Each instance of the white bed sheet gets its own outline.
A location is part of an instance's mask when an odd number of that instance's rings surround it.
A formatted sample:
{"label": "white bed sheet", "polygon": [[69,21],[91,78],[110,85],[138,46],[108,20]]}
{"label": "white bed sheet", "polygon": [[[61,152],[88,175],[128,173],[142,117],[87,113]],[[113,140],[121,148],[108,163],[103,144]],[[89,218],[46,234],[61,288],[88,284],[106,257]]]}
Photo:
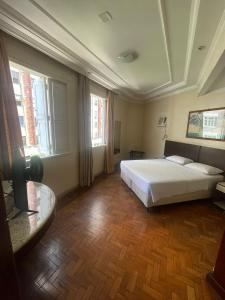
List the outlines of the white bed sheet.
{"label": "white bed sheet", "polygon": [[223,181],[224,177],[221,175],[207,175],[195,170],[190,169],[165,159],[152,159],[148,160],[141,160],[121,161],[121,177],[127,184],[138,196],[137,191],[145,196],[141,197],[146,207],[150,199],[152,203],[156,205],[161,199],[179,195],[201,191],[211,191],[217,182]]}

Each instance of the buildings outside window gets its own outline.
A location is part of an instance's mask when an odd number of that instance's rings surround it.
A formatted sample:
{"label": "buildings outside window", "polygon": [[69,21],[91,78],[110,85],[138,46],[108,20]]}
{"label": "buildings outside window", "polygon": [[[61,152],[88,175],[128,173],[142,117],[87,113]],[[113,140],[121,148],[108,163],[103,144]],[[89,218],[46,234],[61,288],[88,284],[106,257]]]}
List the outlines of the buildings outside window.
{"label": "buildings outside window", "polygon": [[67,118],[66,84],[60,82],[54,79],[50,79],[46,76],[24,67],[10,62],[10,68],[17,107],[18,114],[22,136],[26,158],[35,155],[39,155],[42,157],[51,155],[64,153],[68,151],[68,141]]}
{"label": "buildings outside window", "polygon": [[217,125],[217,118],[219,117],[215,116],[208,116],[204,117],[204,127],[216,127]]}
{"label": "buildings outside window", "polygon": [[106,99],[103,98],[93,94],[91,94],[91,127],[92,145],[93,147],[98,146],[100,146],[105,144],[105,127]]}
{"label": "buildings outside window", "polygon": [[222,137],[224,133],[221,131],[224,126],[224,113],[218,110],[219,111],[208,111],[204,112],[203,117],[203,137],[205,138],[209,138],[220,139],[221,135]]}

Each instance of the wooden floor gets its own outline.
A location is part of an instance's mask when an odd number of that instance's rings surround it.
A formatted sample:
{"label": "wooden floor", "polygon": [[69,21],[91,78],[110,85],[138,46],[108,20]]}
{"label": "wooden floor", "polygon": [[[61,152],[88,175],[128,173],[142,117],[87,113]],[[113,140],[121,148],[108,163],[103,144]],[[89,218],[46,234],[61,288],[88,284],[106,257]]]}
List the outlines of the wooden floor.
{"label": "wooden floor", "polygon": [[144,299],[169,300],[220,299],[205,280],[206,273],[212,270],[215,260],[223,230],[225,229],[225,215],[218,209],[209,203],[201,202],[195,202],[164,207],[149,213],[126,186],[120,180],[120,176],[116,174],[103,179],[98,182],[89,190],[78,197],[58,211],[54,222],[44,237],[24,260],[18,263],[19,273],[23,287],[24,299],[35,300],[49,299],[78,300],[132,299],[139,300]]}

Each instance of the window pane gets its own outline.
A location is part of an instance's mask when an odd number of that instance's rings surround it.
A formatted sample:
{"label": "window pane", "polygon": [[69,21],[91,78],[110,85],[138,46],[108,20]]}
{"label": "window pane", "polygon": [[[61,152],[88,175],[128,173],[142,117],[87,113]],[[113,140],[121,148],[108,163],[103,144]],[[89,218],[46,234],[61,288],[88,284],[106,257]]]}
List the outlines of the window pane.
{"label": "window pane", "polygon": [[53,153],[56,154],[64,153],[68,152],[69,148],[68,130],[68,126],[67,119],[68,121],[67,110],[67,96],[66,84],[50,78],[49,83],[49,98],[50,102],[49,103],[51,114],[50,126],[51,132]]}
{"label": "window pane", "polygon": [[105,99],[100,97],[93,94],[91,94],[91,128],[92,142],[92,146],[96,146],[103,145],[105,144],[104,137],[105,117],[105,109],[106,101]]}
{"label": "window pane", "polygon": [[24,147],[26,157],[37,154],[41,156],[45,156],[50,154],[49,146],[48,129],[47,123],[48,121],[47,105],[46,104],[45,77],[36,75],[36,73],[30,70],[25,69],[19,65],[11,64],[10,67],[17,107],[22,136]]}

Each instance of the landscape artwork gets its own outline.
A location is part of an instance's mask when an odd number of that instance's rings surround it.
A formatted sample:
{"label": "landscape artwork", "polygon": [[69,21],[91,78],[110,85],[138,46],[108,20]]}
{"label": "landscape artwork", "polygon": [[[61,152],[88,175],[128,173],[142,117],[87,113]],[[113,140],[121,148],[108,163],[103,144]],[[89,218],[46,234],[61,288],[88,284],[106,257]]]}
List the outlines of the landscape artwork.
{"label": "landscape artwork", "polygon": [[220,108],[216,109],[204,110],[197,111],[193,111],[189,113],[188,121],[187,132],[186,136],[189,138],[206,139],[219,140],[224,141],[225,139],[225,108]]}

